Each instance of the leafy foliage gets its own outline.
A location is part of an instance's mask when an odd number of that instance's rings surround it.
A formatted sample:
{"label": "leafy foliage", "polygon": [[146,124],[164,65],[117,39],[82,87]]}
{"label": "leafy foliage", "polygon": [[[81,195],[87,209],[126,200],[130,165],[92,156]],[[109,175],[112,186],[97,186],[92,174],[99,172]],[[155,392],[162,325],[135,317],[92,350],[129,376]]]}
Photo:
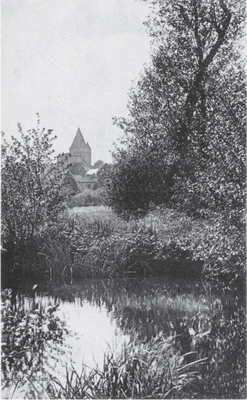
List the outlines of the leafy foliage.
{"label": "leafy foliage", "polygon": [[116,163],[113,168],[110,178],[106,185],[106,202],[115,212],[126,217],[130,215],[143,215],[148,209],[151,202],[160,204],[169,198],[169,190],[166,185],[168,185],[167,165],[164,159],[159,159],[158,150],[141,148],[135,149],[129,147],[126,149],[121,149],[115,156]]}
{"label": "leafy foliage", "polygon": [[84,189],[82,193],[79,193],[74,196],[72,196],[68,202],[68,206],[69,208],[76,207],[91,206],[95,206],[102,205],[103,201],[103,188],[99,188],[95,190],[89,189]]}
{"label": "leafy foliage", "polygon": [[182,1],[178,0],[171,3],[156,0],[151,2],[152,12],[146,25],[153,41],[152,48],[151,65],[145,68],[137,83],[132,88],[129,94],[129,118],[119,118],[114,121],[126,134],[121,144],[126,148],[116,149],[111,183],[108,188],[109,202],[117,212],[134,213],[140,208],[146,211],[151,201],[157,204],[168,204],[172,197],[172,204],[179,205],[190,212],[205,210],[223,211],[227,213],[231,210],[231,219],[241,219],[239,213],[244,203],[245,165],[245,90],[244,65],[241,55],[241,38],[243,34],[244,12],[244,2],[226,1],[202,2],[195,0]]}
{"label": "leafy foliage", "polygon": [[7,256],[11,259],[9,268],[12,268],[14,264],[20,264],[20,259],[22,253],[29,253],[32,248],[36,248],[37,242],[42,235],[43,231],[48,224],[56,222],[60,213],[64,207],[64,197],[61,193],[61,185],[63,173],[63,166],[58,164],[53,160],[52,155],[54,151],[52,148],[55,137],[50,130],[46,131],[40,128],[40,122],[38,117],[37,129],[29,130],[25,135],[20,124],[18,125],[20,140],[12,136],[12,144],[8,144],[5,139],[2,144],[2,246],[7,252]]}
{"label": "leafy foliage", "polygon": [[4,382],[6,386],[16,381],[16,379],[22,377],[25,373],[31,376],[37,372],[44,370],[47,354],[45,351],[47,342],[51,341],[58,343],[62,341],[65,329],[62,323],[54,314],[55,307],[50,306],[46,311],[41,307],[34,307],[30,311],[25,310],[21,303],[18,304],[18,308],[12,306],[11,302],[12,298],[12,293],[11,289],[6,289],[2,297],[1,317],[2,329],[2,355],[1,359]]}
{"label": "leafy foliage", "polygon": [[[119,276],[130,273],[150,274],[165,273],[173,266],[173,273],[178,273],[180,263],[183,267],[186,263],[185,256],[188,260],[188,269],[192,256],[191,247],[188,240],[188,236],[191,231],[191,218],[182,215],[168,210],[153,212],[147,217],[139,220],[131,219],[128,222],[117,217],[113,213],[104,216],[84,215],[79,215],[61,219],[59,223],[50,227],[45,233],[43,246],[39,256],[44,262],[42,268],[48,270],[46,276],[51,281],[69,284],[77,277],[100,277]],[[197,274],[200,270],[200,263],[197,262]]]}
{"label": "leafy foliage", "polygon": [[132,214],[146,213],[152,203],[178,209],[194,217],[208,220],[208,230],[201,236],[200,251],[195,249],[193,237],[191,245],[201,260],[205,260],[205,270],[215,276],[230,272],[232,267],[232,275],[243,276],[245,261],[243,238],[245,231],[245,202],[246,178],[245,155],[246,151],[245,128],[246,113],[245,106],[245,82],[244,61],[242,53],[245,11],[244,1],[226,0],[217,0],[209,2],[202,2],[198,0],[181,0],[169,1],[152,0],[151,5],[151,12],[146,25],[152,41],[150,66],[146,67],[129,92],[129,118],[115,118],[115,122],[125,133],[119,148],[115,149],[111,180],[107,186],[108,203],[117,213],[128,217]]}
{"label": "leafy foliage", "polygon": [[161,206],[153,208],[145,217],[137,219],[133,218],[126,221],[116,216],[112,213],[105,215],[87,215],[83,214],[61,219],[59,223],[46,230],[43,247],[39,257],[42,270],[47,269],[46,278],[54,282],[70,283],[77,277],[100,277],[119,276],[130,273],[151,275],[168,273],[174,275],[203,273],[208,279],[215,280],[220,276],[227,285],[242,283],[244,278],[244,238],[239,230],[226,225],[224,219],[220,220],[218,216],[205,219],[195,219],[185,213]]}

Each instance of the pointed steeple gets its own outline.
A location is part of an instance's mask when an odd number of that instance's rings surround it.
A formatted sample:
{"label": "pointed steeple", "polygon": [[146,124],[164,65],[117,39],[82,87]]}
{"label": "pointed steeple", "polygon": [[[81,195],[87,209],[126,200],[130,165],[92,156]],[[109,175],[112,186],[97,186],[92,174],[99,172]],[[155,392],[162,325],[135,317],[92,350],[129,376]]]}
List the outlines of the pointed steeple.
{"label": "pointed steeple", "polygon": [[91,167],[91,149],[88,143],[86,143],[81,132],[79,126],[71,146],[69,150],[71,157],[70,162],[71,160],[71,164],[78,164],[82,163],[84,166]]}
{"label": "pointed steeple", "polygon": [[72,144],[70,148],[70,153],[73,149],[77,150],[84,147],[85,145],[86,147],[86,143],[81,132],[80,128],[78,126],[78,129],[76,133],[75,137]]}

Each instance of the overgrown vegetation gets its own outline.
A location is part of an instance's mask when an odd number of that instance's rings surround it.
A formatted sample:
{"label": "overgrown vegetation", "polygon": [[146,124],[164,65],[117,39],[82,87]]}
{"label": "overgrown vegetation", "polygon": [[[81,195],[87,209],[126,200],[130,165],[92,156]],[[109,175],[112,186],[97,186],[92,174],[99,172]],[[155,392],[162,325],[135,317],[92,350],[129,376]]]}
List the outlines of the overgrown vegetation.
{"label": "overgrown vegetation", "polygon": [[92,206],[98,206],[103,204],[103,189],[101,188],[95,189],[97,190],[86,189],[81,193],[79,193],[71,197],[67,203],[68,207],[71,208],[75,207]]}
{"label": "overgrown vegetation", "polygon": [[245,12],[245,2],[232,0],[216,0],[212,1],[186,0],[163,1],[154,0],[150,2],[151,12],[146,24],[147,30],[152,40],[150,66],[145,67],[139,78],[129,92],[129,118],[116,118],[114,123],[124,131],[124,136],[114,154],[114,163],[106,187],[108,203],[115,212],[126,217],[148,213],[151,204],[161,205],[184,212],[200,220],[208,220],[205,234],[195,250],[203,260],[208,260],[207,271],[213,275],[221,275],[233,268],[232,274],[244,271],[245,202],[246,174],[245,159],[246,149],[245,121],[246,115],[245,94],[245,76],[243,50],[243,43]]}
{"label": "overgrown vegetation", "polygon": [[210,279],[221,279],[226,285],[243,283],[245,273],[244,268],[244,239],[237,230],[232,230],[223,243],[225,248],[222,253],[222,243],[217,238],[224,233],[224,225],[216,224],[214,219],[199,220],[188,216],[186,214],[163,207],[159,207],[151,210],[145,217],[126,221],[112,214],[92,215],[79,214],[71,217],[63,217],[58,225],[54,226],[47,230],[42,251],[40,251],[40,266],[52,282],[72,283],[75,278],[82,277],[114,277],[129,274],[154,275],[155,274],[190,275],[202,273]]}
{"label": "overgrown vegetation", "polygon": [[[216,223],[214,219],[195,219],[183,213],[163,207],[155,207],[145,217],[130,219],[126,221],[118,217],[109,211],[101,214],[80,214],[69,216],[65,214],[61,215],[56,224],[50,224],[33,242],[33,246],[28,248],[19,255],[18,262],[19,274],[25,269],[26,273],[33,282],[49,281],[51,283],[60,283],[71,284],[76,278],[95,277],[113,277],[136,274],[147,275],[163,274],[182,275],[194,274],[198,275],[202,272],[209,279],[220,279],[226,284],[238,284],[244,281],[245,270],[244,237],[236,230],[228,231],[222,244],[221,240],[225,232],[224,224]],[[14,282],[16,275],[12,279],[15,287],[18,282]]]}
{"label": "overgrown vegetation", "polygon": [[[164,237],[162,231],[158,232],[158,224],[151,216],[145,220],[133,220],[126,222],[113,215],[106,217],[81,215],[76,217],[61,220],[59,225],[51,227],[47,235],[40,259],[45,260],[47,270],[51,281],[58,282],[70,283],[77,277],[114,277],[134,273],[147,274],[164,273],[168,271],[170,266],[176,271],[175,267],[180,268],[177,273],[185,269],[186,257],[191,261],[191,255],[189,247],[184,243],[184,249],[179,241],[187,231],[186,224],[190,223],[188,218],[184,220],[180,217],[180,227],[171,221],[176,215],[171,213],[163,216],[163,229],[168,229]],[[165,228],[165,223],[170,223],[170,226]],[[175,235],[179,231],[181,235]]]}
{"label": "overgrown vegetation", "polygon": [[31,377],[37,376],[37,373],[44,373],[47,369],[49,354],[49,344],[62,343],[63,337],[66,331],[63,323],[53,314],[57,307],[50,305],[45,311],[33,298],[33,304],[29,310],[25,309],[21,295],[16,299],[16,293],[13,293],[11,289],[7,289],[2,293],[1,316],[2,345],[1,348],[1,371],[4,384],[2,389],[7,391],[9,387],[13,388],[24,376]]}
{"label": "overgrown vegetation", "polygon": [[174,353],[171,343],[171,339],[160,338],[153,341],[150,347],[144,346],[134,349],[133,344],[126,347],[121,356],[115,357],[111,354],[106,354],[103,369],[96,368],[89,371],[85,368],[80,374],[75,370],[67,371],[65,384],[51,374],[46,380],[41,381],[34,377],[30,378],[26,378],[25,382],[19,382],[19,386],[25,394],[25,398],[35,399],[40,398],[65,399],[102,398],[145,398],[149,397],[162,398],[188,398],[194,395],[199,373],[198,365],[202,364],[205,360],[198,360],[185,365],[183,356]]}
{"label": "overgrown vegetation", "polygon": [[75,399],[92,397],[93,398],[184,398],[191,397],[195,391],[195,385],[198,379],[198,365],[206,361],[200,360],[185,364],[183,356],[174,353],[171,339],[158,338],[152,341],[149,346],[135,346],[131,345],[127,346],[119,358],[115,357],[111,354],[106,354],[103,369],[95,369],[87,373],[79,374],[75,371],[68,375],[65,386],[51,376],[52,388],[53,388],[52,397],[57,399],[64,398],[70,398]]}
{"label": "overgrown vegetation", "polygon": [[2,148],[2,171],[1,200],[2,222],[2,237],[1,235],[3,253],[5,257],[2,266],[2,279],[7,283],[9,278],[15,279],[26,278],[25,264],[24,259],[35,258],[39,248],[39,242],[46,227],[57,222],[58,218],[65,206],[64,202],[65,198],[61,194],[61,184],[63,173],[63,164],[58,165],[52,157],[53,151],[53,141],[55,137],[50,130],[41,129],[38,115],[37,125],[37,129],[29,130],[25,135],[20,124],[18,124],[19,135],[19,139],[12,136],[12,144],[8,144],[3,135]]}

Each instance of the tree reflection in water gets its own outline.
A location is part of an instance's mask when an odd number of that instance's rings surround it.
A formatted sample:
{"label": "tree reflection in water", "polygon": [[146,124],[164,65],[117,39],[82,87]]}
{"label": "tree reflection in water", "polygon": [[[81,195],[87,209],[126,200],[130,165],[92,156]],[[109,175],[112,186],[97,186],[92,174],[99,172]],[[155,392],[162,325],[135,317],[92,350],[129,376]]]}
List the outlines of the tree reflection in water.
{"label": "tree reflection in water", "polygon": [[[223,385],[219,385],[219,381],[226,380],[226,376],[221,377],[223,371],[227,376],[227,380],[236,386],[237,381],[242,388],[245,374],[245,324],[244,320],[245,310],[243,298],[240,294],[227,289],[217,290],[200,281],[170,279],[163,277],[158,278],[106,280],[89,279],[72,286],[54,288],[49,292],[40,293],[41,298],[51,299],[60,304],[60,310],[69,318],[76,311],[75,323],[73,327],[81,341],[80,351],[74,351],[82,360],[89,348],[99,351],[100,346],[104,347],[99,358],[91,361],[99,363],[108,347],[117,342],[123,344],[126,338],[137,345],[141,343],[150,344],[154,338],[163,337],[172,337],[175,350],[184,354],[190,351],[195,351],[188,358],[187,363],[197,358],[208,357],[208,363],[202,371],[207,387],[202,387],[203,391],[212,393]],[[216,397],[221,395],[219,388]],[[99,336],[103,341],[98,341]]]}

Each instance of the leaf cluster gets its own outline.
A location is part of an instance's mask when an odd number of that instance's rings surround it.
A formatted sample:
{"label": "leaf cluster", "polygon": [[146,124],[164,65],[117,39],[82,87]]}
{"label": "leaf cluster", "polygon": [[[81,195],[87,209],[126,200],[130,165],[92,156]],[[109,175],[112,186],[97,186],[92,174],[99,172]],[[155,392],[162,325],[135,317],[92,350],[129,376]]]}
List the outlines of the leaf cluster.
{"label": "leaf cluster", "polygon": [[56,163],[52,157],[53,151],[53,142],[55,137],[50,130],[41,129],[39,119],[37,129],[29,130],[25,135],[20,124],[18,124],[20,139],[13,137],[10,145],[5,139],[2,144],[2,230],[3,248],[7,242],[16,243],[32,239],[41,232],[45,225],[52,221],[55,221],[63,208],[63,203],[64,199],[60,191],[63,172],[63,168]]}
{"label": "leaf cluster", "polygon": [[2,299],[1,313],[2,333],[2,358],[1,356],[2,371],[5,385],[12,383],[18,378],[22,378],[25,373],[30,376],[35,373],[44,369],[45,363],[45,346],[50,341],[59,343],[63,338],[65,331],[63,324],[54,313],[52,306],[45,310],[41,306],[27,311],[19,304],[19,308],[14,308],[11,304],[12,293],[11,289],[5,289]]}

